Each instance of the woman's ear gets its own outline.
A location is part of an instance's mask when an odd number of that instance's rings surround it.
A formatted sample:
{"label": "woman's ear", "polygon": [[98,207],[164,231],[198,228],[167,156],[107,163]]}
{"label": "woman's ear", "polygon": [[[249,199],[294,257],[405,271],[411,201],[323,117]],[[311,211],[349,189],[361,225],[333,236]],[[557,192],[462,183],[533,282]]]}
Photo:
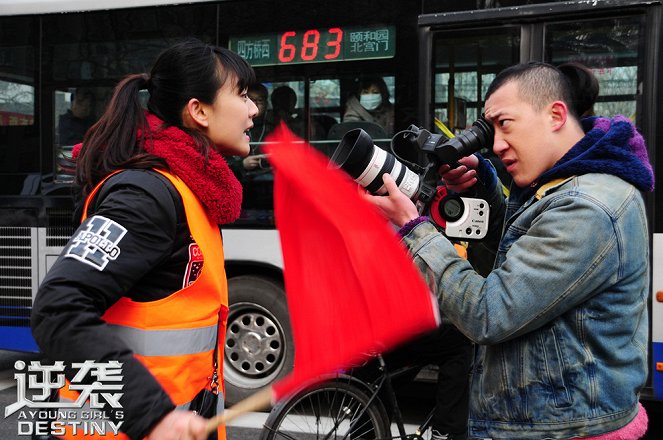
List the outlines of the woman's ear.
{"label": "woman's ear", "polygon": [[205,104],[195,98],[191,98],[186,104],[182,112],[182,119],[184,127],[193,128],[206,128],[209,126],[208,113]]}

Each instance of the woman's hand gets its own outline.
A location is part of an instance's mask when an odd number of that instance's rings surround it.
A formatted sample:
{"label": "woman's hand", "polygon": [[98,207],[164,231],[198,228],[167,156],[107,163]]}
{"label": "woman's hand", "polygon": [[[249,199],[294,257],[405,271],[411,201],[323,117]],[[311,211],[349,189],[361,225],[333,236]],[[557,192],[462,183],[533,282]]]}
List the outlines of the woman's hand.
{"label": "woman's hand", "polygon": [[174,410],[167,414],[152,430],[147,437],[148,440],[206,440],[207,436],[206,427],[207,423],[206,419],[197,415],[193,412],[189,411]]}
{"label": "woman's hand", "polygon": [[403,193],[399,190],[393,178],[388,174],[383,174],[383,181],[388,193],[386,196],[374,196],[368,193],[363,194],[364,199],[377,206],[384,216],[399,227],[401,227],[409,221],[419,217],[418,210],[412,201]]}

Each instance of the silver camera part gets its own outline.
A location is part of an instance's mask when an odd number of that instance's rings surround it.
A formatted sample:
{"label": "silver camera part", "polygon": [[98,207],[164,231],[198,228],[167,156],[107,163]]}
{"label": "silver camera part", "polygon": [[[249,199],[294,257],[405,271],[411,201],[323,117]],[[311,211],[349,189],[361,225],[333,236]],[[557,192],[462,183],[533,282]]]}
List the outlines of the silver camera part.
{"label": "silver camera part", "polygon": [[482,199],[460,197],[452,200],[446,203],[455,203],[459,200],[462,201],[462,206],[453,206],[447,208],[454,209],[463,209],[459,219],[452,222],[446,221],[445,234],[449,237],[467,239],[480,239],[485,237],[488,231],[489,209],[488,203]]}
{"label": "silver camera part", "polygon": [[419,176],[404,165],[391,154],[384,150],[374,145],[372,150],[371,157],[366,166],[359,176],[353,179],[363,187],[368,189],[373,188],[379,188],[373,192],[379,195],[386,195],[387,191],[382,182],[382,175],[387,173],[391,175],[401,192],[405,194],[411,199],[415,198],[419,185]]}

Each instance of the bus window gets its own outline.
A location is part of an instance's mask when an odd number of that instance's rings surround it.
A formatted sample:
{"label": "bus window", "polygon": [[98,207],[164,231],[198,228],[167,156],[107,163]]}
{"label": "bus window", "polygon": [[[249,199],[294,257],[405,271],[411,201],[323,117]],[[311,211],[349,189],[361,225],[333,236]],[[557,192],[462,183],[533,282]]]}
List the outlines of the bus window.
{"label": "bus window", "polygon": [[[506,67],[519,62],[520,29],[516,27],[506,27],[497,29],[464,32],[440,33],[436,34],[433,41],[434,49],[433,70],[433,98],[432,107],[433,117],[453,131],[457,133],[469,127],[480,116],[483,109],[483,101],[488,87],[499,71]],[[480,152],[493,163],[503,183],[509,186],[510,178],[501,162],[490,149],[484,149]],[[434,130],[442,133],[433,123]]]}
{"label": "bus window", "polygon": [[283,123],[297,136],[303,139],[307,138],[310,129],[307,123],[305,107],[305,82],[300,80],[279,82],[266,82],[259,86],[250,87],[249,94],[258,100],[260,105],[259,112],[254,119],[254,126],[249,133],[252,140],[250,152],[248,158],[232,157],[227,159],[231,168],[242,184],[243,190],[242,215],[236,224],[247,224],[273,226],[273,174],[263,148],[269,136],[278,125]]}
{"label": "bus window", "polygon": [[333,125],[341,121],[340,80],[336,79],[320,79],[311,81],[310,90],[310,104],[311,118],[317,126],[316,135],[312,140],[325,140],[330,129]]}
{"label": "bus window", "polygon": [[641,17],[594,20],[590,24],[586,21],[550,24],[546,28],[546,61],[556,65],[571,61],[579,62],[591,68],[599,82],[600,88],[599,98],[594,106],[594,113],[598,115],[611,116],[622,114],[636,121],[636,104],[638,77],[638,60],[642,60],[643,55],[639,51],[643,46],[641,28]]}
{"label": "bus window", "polygon": [[23,84],[16,82],[0,80],[0,126],[34,125],[34,86]]}
{"label": "bus window", "polygon": [[113,89],[109,87],[73,87],[62,90],[56,90],[54,94],[54,148],[55,168],[54,183],[71,183],[73,179],[73,164],[70,160],[73,146],[82,142],[86,132],[101,116],[110,98]]}
{"label": "bus window", "polygon": [[433,115],[451,129],[457,132],[468,127],[480,116],[483,105],[483,98],[487,89],[497,72],[508,66],[518,62],[520,38],[518,29],[514,27],[462,34],[437,34],[434,41],[434,54]]}
{"label": "bus window", "polygon": [[285,123],[294,134],[303,139],[308,138],[304,99],[305,93],[305,85],[304,81],[291,81],[287,82],[276,82],[272,83],[269,91],[269,106],[267,112],[267,118],[273,126],[277,126],[281,123]]}
{"label": "bus window", "polygon": [[378,125],[381,131],[378,129],[372,136],[384,139],[390,138],[394,132],[394,98],[395,80],[393,76],[362,76],[354,80],[353,88],[348,95],[344,107],[342,119],[343,122],[365,122]]}
{"label": "bus window", "polygon": [[0,21],[0,36],[2,40],[0,47],[0,171],[2,182],[0,186],[0,195],[33,194],[38,186],[40,165],[38,148],[39,136],[36,123],[35,76],[36,70],[35,65],[36,37],[39,33],[36,21],[30,18],[14,17],[3,17]]}

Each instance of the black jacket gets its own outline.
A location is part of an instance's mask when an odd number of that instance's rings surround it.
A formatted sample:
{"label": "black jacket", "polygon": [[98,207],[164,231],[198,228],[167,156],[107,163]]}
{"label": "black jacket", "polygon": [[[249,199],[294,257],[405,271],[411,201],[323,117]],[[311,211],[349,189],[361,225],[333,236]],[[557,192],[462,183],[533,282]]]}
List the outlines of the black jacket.
{"label": "black jacket", "polygon": [[[174,186],[163,176],[151,170],[127,170],[113,176],[104,184],[88,209],[88,218],[78,229],[40,286],[32,311],[32,326],[33,334],[43,354],[52,361],[64,361],[65,365],[90,359],[98,362],[121,361],[124,380],[123,396],[120,400],[123,412],[123,430],[133,439],[143,438],[158,420],[175,407],[172,401],[154,378],[121,341],[113,337],[100,316],[122,296],[140,302],[158,300],[182,288],[189,258],[189,246],[193,241],[187,224],[182,200]],[[110,255],[81,253],[76,241],[78,234],[94,231],[93,220],[97,215],[112,221],[113,230],[127,230],[115,244],[117,248],[114,260]],[[75,371],[67,370],[66,374],[70,379]]]}

